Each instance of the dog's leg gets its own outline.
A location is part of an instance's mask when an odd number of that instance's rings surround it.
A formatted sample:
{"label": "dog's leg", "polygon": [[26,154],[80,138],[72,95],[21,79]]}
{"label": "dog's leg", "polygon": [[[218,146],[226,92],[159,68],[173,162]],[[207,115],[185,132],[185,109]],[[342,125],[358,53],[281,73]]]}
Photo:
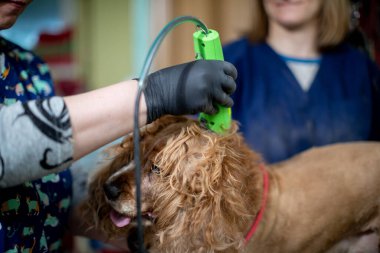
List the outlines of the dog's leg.
{"label": "dog's leg", "polygon": [[379,253],[380,251],[380,245],[379,234],[375,231],[371,231],[373,232],[363,234],[355,240],[354,240],[352,245],[350,245],[348,252],[349,253]]}
{"label": "dog's leg", "polygon": [[379,242],[379,237],[378,233],[374,232],[370,234],[368,234],[359,239],[358,244],[358,250],[350,251],[352,252],[375,253],[379,253],[379,246],[380,240]]}
{"label": "dog's leg", "polygon": [[356,236],[350,237],[339,242],[331,248],[325,253],[380,253],[380,244],[379,235],[377,231],[371,230],[366,231]]}

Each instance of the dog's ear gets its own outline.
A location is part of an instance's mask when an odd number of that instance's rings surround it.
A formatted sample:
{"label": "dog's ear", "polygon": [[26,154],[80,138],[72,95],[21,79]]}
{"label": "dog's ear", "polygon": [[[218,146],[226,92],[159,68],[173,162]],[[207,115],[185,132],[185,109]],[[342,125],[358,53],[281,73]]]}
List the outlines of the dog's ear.
{"label": "dog's ear", "polygon": [[173,243],[168,247],[182,248],[181,244],[194,246],[194,250],[187,247],[187,251],[198,250],[205,247],[205,251],[216,250],[223,250],[227,248],[240,248],[243,243],[243,227],[252,217],[248,203],[252,198],[247,196],[252,193],[247,191],[246,186],[249,180],[254,180],[254,175],[248,167],[257,164],[260,159],[245,145],[241,136],[234,132],[237,128],[236,124],[231,134],[220,136],[201,128],[198,124],[193,123],[171,134],[162,150],[157,154],[155,164],[161,168],[160,178],[154,187],[156,203],[155,208],[158,214],[158,218],[156,224],[159,236],[166,243],[161,247],[167,247],[167,242]]}

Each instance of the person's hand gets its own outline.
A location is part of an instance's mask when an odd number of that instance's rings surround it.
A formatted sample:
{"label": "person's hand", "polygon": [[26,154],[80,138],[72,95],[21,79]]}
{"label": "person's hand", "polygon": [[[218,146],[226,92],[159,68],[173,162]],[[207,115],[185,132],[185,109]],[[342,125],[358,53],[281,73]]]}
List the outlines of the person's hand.
{"label": "person's hand", "polygon": [[147,78],[147,85],[144,92],[148,113],[148,123],[166,114],[178,115],[204,112],[208,114],[213,114],[217,112],[216,104],[228,107],[233,106],[233,101],[230,96],[235,91],[236,87],[235,79],[237,78],[237,70],[233,65],[225,61],[211,60],[198,60],[195,61],[166,68],[150,74]]}

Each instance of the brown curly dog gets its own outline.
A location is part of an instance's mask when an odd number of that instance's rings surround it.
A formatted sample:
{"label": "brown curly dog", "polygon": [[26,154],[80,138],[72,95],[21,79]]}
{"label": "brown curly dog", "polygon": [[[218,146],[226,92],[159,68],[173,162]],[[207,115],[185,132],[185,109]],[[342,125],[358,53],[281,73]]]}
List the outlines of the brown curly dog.
{"label": "brown curly dog", "polygon": [[[142,210],[144,217],[146,241],[150,252],[255,252],[259,253],[370,252],[378,252],[378,240],[380,192],[380,143],[368,142],[346,143],[311,149],[287,161],[273,165],[264,165],[260,156],[248,147],[238,132],[238,125],[234,122],[229,134],[217,135],[201,127],[198,121],[182,117],[165,116],[141,130],[142,190]],[[121,144],[111,148],[112,160],[95,175],[89,187],[89,198],[81,207],[89,222],[112,236],[129,235],[136,224],[134,165],[132,136],[127,136]]]}

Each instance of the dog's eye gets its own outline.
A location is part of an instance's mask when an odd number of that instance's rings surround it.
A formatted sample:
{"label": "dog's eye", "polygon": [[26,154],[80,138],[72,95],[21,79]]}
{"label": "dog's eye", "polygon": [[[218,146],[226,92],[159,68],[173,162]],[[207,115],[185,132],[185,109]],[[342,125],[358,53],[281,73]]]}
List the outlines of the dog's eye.
{"label": "dog's eye", "polygon": [[160,174],[160,168],[157,166],[153,164],[151,168],[151,171],[156,174]]}

